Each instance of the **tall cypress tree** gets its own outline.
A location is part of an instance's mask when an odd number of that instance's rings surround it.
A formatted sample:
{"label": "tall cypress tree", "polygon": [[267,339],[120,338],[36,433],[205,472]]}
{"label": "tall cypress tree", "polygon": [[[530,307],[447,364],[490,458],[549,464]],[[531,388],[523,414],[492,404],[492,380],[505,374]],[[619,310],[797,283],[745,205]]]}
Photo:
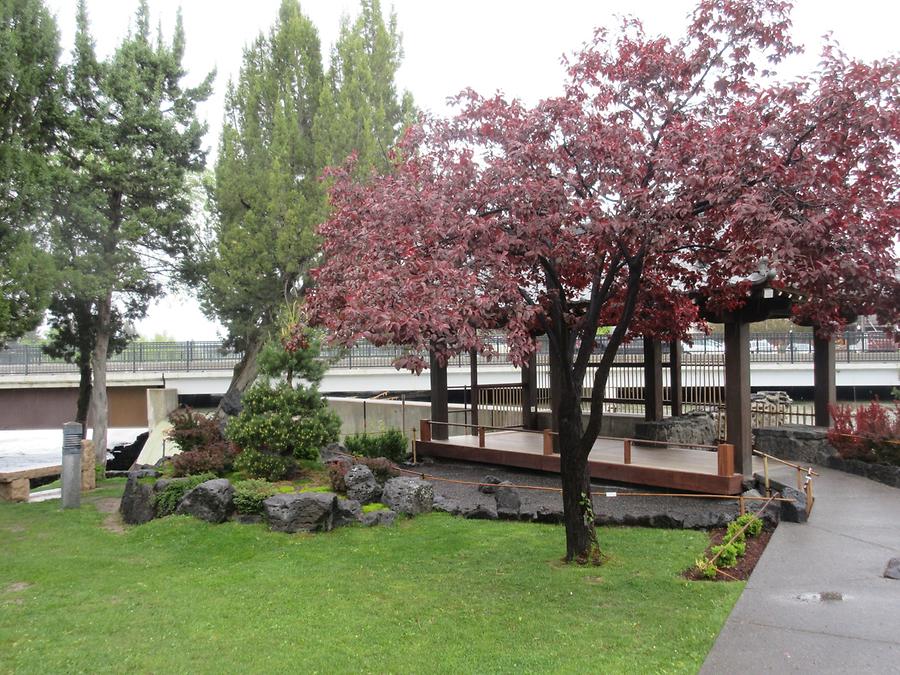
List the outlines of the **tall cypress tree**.
{"label": "tall cypress tree", "polygon": [[302,294],[307,282],[305,275],[318,255],[319,242],[314,230],[327,214],[326,196],[319,178],[325,166],[342,162],[353,150],[361,154],[361,170],[389,168],[387,156],[413,106],[408,95],[398,102],[394,78],[402,53],[394,16],[385,25],[378,0],[363,0],[359,17],[354,21],[344,20],[327,75],[323,70],[318,32],[294,0],[283,0],[276,23],[267,36],[260,36],[245,52],[238,84],[229,86],[214,192],[218,220],[212,245],[198,271],[203,307],[227,326],[229,343],[244,353],[220,408],[227,413],[235,412],[242,392],[257,376],[256,358],[284,302]]}
{"label": "tall cypress tree", "polygon": [[52,281],[49,257],[42,252],[43,226],[49,206],[47,196],[54,174],[52,158],[58,137],[61,114],[60,101],[61,71],[58,65],[59,41],[55,21],[40,0],[0,0],[0,348],[6,340],[20,336],[37,325],[46,306]]}
{"label": "tall cypress tree", "polygon": [[98,61],[90,34],[85,4],[79,1],[75,55],[68,87],[70,149],[64,153],[66,207],[61,209],[54,235],[58,250],[71,250],[73,264],[64,272],[74,295],[90,308],[91,321],[84,323],[85,329],[95,331],[92,358],[93,382],[91,405],[98,458],[105,458],[108,411],[106,387],[106,363],[120,308],[128,305],[133,313],[143,314],[151,298],[162,292],[156,275],[169,269],[189,252],[192,239],[188,177],[203,168],[204,154],[200,147],[205,128],[196,118],[196,105],[210,95],[212,73],[193,89],[183,86],[184,31],[179,14],[171,44],[166,44],[160,36],[151,40],[149,11],[146,0],[139,2],[134,26],[110,58]]}

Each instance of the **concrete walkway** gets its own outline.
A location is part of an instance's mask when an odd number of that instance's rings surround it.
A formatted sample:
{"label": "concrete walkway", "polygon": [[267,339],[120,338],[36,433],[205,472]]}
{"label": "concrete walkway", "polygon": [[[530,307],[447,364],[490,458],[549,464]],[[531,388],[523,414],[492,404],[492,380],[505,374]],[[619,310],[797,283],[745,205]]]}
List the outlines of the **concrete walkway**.
{"label": "concrete walkway", "polygon": [[753,672],[846,673],[900,673],[900,581],[882,577],[887,560],[900,555],[900,490],[838,471],[816,468],[821,475],[815,481],[816,504],[809,523],[802,525],[783,523],[777,529],[700,672],[709,674]]}

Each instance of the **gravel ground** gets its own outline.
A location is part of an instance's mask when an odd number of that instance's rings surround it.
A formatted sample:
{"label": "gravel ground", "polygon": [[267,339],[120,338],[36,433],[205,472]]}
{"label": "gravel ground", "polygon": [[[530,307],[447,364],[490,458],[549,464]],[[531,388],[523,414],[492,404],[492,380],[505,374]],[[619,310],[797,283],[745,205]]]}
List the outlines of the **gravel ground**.
{"label": "gravel ground", "polygon": [[[608,524],[707,529],[720,526],[737,517],[739,509],[737,501],[651,496],[621,496],[629,492],[664,492],[651,488],[617,485],[592,481],[595,514],[599,523]],[[435,459],[434,463],[416,465],[415,470],[436,478],[476,482],[482,482],[487,474],[515,484],[560,488],[560,479],[556,475],[498,466]],[[493,507],[495,503],[494,495],[481,493],[476,486],[454,484],[432,479],[435,496],[458,502],[463,512],[476,506]],[[562,499],[560,493],[537,490],[520,489],[521,511],[532,513],[541,507],[562,512]],[[618,496],[604,496],[608,492],[615,492]]]}

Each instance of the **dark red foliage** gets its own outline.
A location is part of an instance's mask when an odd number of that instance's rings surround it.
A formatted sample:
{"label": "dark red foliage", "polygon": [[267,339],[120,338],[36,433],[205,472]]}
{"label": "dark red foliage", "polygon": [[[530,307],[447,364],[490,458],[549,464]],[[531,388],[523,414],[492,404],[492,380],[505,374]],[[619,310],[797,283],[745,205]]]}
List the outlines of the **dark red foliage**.
{"label": "dark red foliage", "polygon": [[[588,542],[580,493],[590,490],[586,475],[587,455],[599,431],[606,380],[618,348],[632,336],[642,334],[667,340],[682,337],[698,315],[689,293],[700,291],[712,311],[738,309],[746,300],[750,283],[745,280],[765,256],[777,274],[774,286],[795,288],[807,298],[793,310],[827,337],[852,315],[878,313],[889,324],[900,320],[897,242],[900,231],[900,166],[896,152],[900,138],[900,61],[894,56],[871,64],[853,60],[830,43],[824,48],[818,70],[800,81],[778,82],[770,70],[798,48],[790,40],[790,4],[781,0],[700,0],[682,40],[646,35],[638,21],[627,18],[617,33],[598,28],[592,41],[571,58],[563,94],[528,107],[519,101],[467,91],[457,96],[458,114],[450,120],[424,119],[403,138],[392,173],[355,183],[353,162],[332,171],[331,218],[321,227],[323,258],[310,299],[311,321],[326,326],[335,342],[349,345],[358,340],[406,345],[410,351],[395,364],[418,372],[427,367],[429,351],[441,362],[470,349],[489,352],[477,330],[502,327],[508,334],[510,360],[521,365],[535,349],[536,334],[547,334],[558,404],[554,412],[559,433],[569,558],[582,554]],[[614,326],[595,372],[589,422],[582,424],[581,392],[598,326]]]}
{"label": "dark red foliage", "polygon": [[173,458],[172,463],[175,476],[183,476],[210,472],[220,476],[231,469],[237,452],[234,446],[227,441],[223,440],[218,442],[196,448],[190,451],[180,453]]}
{"label": "dark red foliage", "polygon": [[875,400],[867,406],[855,408],[851,406],[832,406],[831,411],[834,422],[828,433],[828,440],[844,459],[855,459],[866,461],[900,465],[900,403],[895,402],[892,409]]}

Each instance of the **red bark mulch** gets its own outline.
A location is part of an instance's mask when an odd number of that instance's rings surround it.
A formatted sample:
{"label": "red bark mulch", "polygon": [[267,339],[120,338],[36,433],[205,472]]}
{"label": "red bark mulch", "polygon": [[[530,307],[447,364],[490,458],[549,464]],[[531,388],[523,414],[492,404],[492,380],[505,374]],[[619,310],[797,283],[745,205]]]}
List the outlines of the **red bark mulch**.
{"label": "red bark mulch", "polygon": [[[733,567],[720,570],[715,577],[711,579],[704,576],[693,566],[683,574],[687,579],[702,581],[725,581],[744,580],[748,579],[765,549],[775,529],[765,527],[757,537],[746,537],[746,551],[743,557],[738,558],[737,564]],[[703,555],[707,559],[712,557],[711,547],[721,544],[726,533],[726,528],[718,528],[710,531],[710,543]]]}

